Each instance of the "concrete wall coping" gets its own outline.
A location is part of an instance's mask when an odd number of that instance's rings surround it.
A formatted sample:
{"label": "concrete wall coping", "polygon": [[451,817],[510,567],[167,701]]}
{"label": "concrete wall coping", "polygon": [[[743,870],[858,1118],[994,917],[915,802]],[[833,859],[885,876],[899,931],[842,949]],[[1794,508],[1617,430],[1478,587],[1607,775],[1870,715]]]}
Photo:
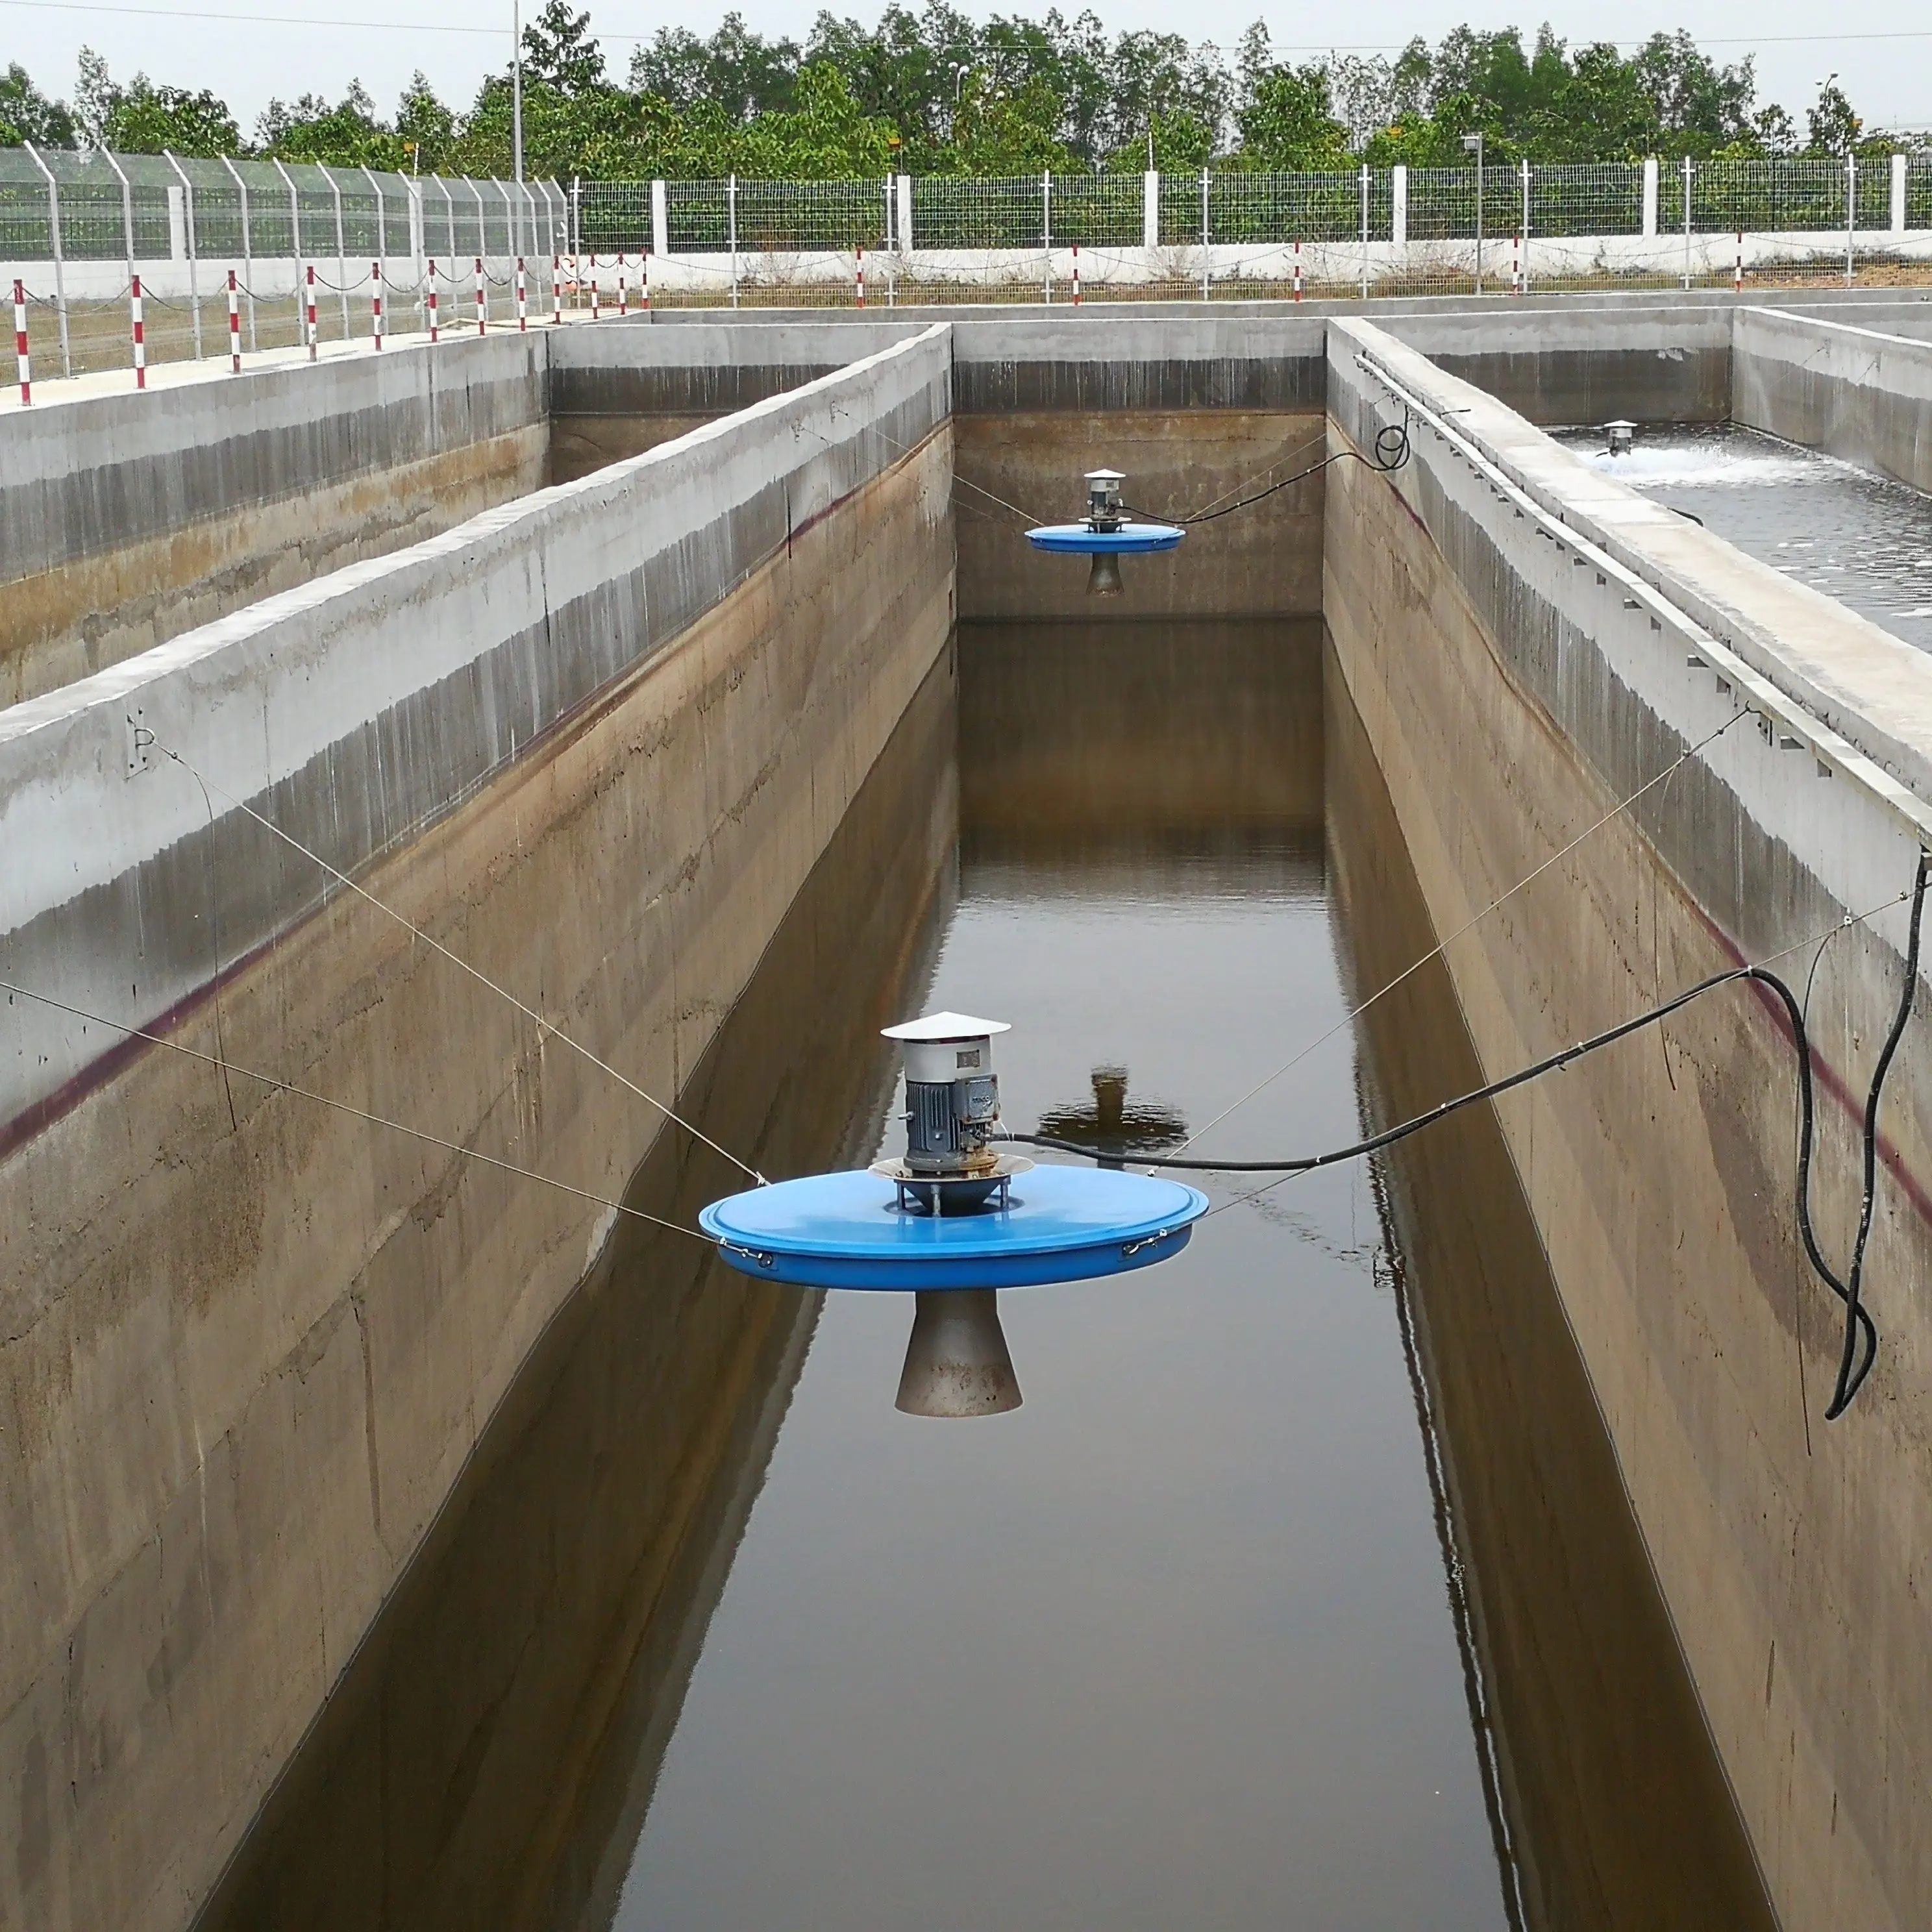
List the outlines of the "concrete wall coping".
{"label": "concrete wall coping", "polygon": [[[398,345],[380,355],[352,356],[247,370],[241,377],[107,394],[64,394],[58,382],[38,388],[35,406],[0,415],[0,470],[7,490],[266,432],[303,428],[319,419],[394,406],[442,394],[542,377],[544,337],[506,332],[446,344]],[[4,541],[0,541],[0,576],[10,575]]]}
{"label": "concrete wall coping", "polygon": [[1742,659],[1778,692],[1865,755],[1910,794],[1915,821],[1923,828],[1932,814],[1932,658],[1810,587],[1797,583],[1583,462],[1485,392],[1447,374],[1384,329],[1352,322],[1337,330],[1455,422],[1456,430],[1546,513],[1621,563]]}

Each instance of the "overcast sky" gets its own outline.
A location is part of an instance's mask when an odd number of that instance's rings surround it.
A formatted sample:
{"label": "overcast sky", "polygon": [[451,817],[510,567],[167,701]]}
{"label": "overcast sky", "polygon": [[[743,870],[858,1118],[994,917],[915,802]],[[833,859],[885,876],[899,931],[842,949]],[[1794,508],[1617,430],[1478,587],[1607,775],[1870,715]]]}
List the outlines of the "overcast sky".
{"label": "overcast sky", "polygon": [[[77,0],[0,0],[0,63],[20,62],[47,92],[68,94],[82,45],[100,51],[118,80],[143,69],[157,80],[212,89],[230,101],[247,133],[269,98],[317,90],[333,98],[359,76],[387,113],[414,69],[422,68],[446,99],[466,103],[486,70],[508,64],[510,0],[122,0],[119,5],[82,6]],[[1835,70],[1858,110],[1874,124],[1932,126],[1932,32],[1902,34],[1927,14],[1904,0],[1842,0],[1827,8],[1792,0],[1686,0],[1689,15],[1552,4],[1546,17],[1571,44],[1605,36],[1632,40],[1655,30],[1687,28],[1721,61],[1756,52],[1761,98],[1781,100],[1799,122],[1820,78]],[[1244,0],[1196,0],[1182,9],[1160,0],[1116,0],[1095,9],[1110,30],[1176,28],[1229,48],[1250,20],[1264,17],[1280,48],[1308,42],[1310,52],[1334,44],[1311,40],[1322,24],[1338,25],[1336,11],[1290,11]],[[1338,22],[1362,52],[1422,33],[1432,42],[1454,25],[1522,26],[1527,41],[1544,15],[1541,9],[1469,6],[1460,0],[1358,0]],[[614,76],[622,78],[632,46],[668,21],[708,32],[728,6],[647,7],[638,0],[594,0],[590,10]],[[804,37],[818,9],[811,0],[742,0],[740,10],[758,31]],[[1046,4],[971,5],[969,12],[1044,13]],[[870,22],[880,5],[835,7]],[[1828,24],[1833,38],[1813,38]]]}

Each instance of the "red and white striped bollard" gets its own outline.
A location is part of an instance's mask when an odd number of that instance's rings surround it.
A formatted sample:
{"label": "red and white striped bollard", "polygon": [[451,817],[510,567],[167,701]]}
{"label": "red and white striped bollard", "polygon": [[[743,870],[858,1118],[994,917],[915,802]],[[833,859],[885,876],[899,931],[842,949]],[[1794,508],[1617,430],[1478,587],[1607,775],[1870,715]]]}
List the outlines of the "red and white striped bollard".
{"label": "red and white striped bollard", "polygon": [[477,325],[479,336],[487,332],[487,302],[484,260],[480,256],[475,258],[475,298]]}
{"label": "red and white striped bollard", "polygon": [[32,405],[30,361],[27,306],[23,280],[16,278],[14,285],[14,296],[17,368],[22,406]]}
{"label": "red and white striped bollard", "polygon": [[319,334],[316,317],[316,277],[314,264],[306,265],[306,328],[309,359],[313,362],[317,359]]}
{"label": "red and white striped bollard", "polygon": [[1293,277],[1293,299],[1299,303],[1304,298],[1304,283],[1301,242],[1298,238],[1294,244]]}
{"label": "red and white striped bollard", "polygon": [[1512,295],[1517,297],[1522,296],[1524,292],[1522,255],[1522,241],[1520,232],[1513,238],[1511,281]]}
{"label": "red and white striped bollard", "polygon": [[1080,305],[1082,300],[1079,264],[1079,246],[1076,243],[1072,245],[1072,299],[1074,305]]}
{"label": "red and white striped bollard", "polygon": [[371,272],[372,333],[374,349],[380,352],[383,346],[383,330],[382,266],[380,261],[372,261]]}
{"label": "red and white striped bollard", "polygon": [[527,310],[525,259],[520,256],[517,259],[516,276],[516,296],[518,332],[527,332]]}
{"label": "red and white striped bollard", "polygon": [[429,340],[434,344],[440,340],[436,269],[435,258],[429,258],[427,263],[428,297],[428,316]]}
{"label": "red and white striped bollard", "polygon": [[137,389],[145,390],[146,385],[146,365],[143,300],[140,275],[136,273],[131,277],[130,292],[134,364]]}
{"label": "red and white striped bollard", "polygon": [[617,308],[620,319],[627,316],[628,309],[626,278],[626,257],[625,251],[620,250],[617,258]]}
{"label": "red and white striped bollard", "polygon": [[650,254],[646,249],[640,257],[640,309],[647,312],[651,306],[649,278]]}
{"label": "red and white striped bollard", "polygon": [[228,311],[232,373],[239,374],[242,370],[239,299],[237,272],[232,267],[228,272]]}
{"label": "red and white striped bollard", "polygon": [[1734,292],[1742,293],[1743,285],[1742,236],[1739,231],[1736,241],[1736,250],[1734,268]]}
{"label": "red and white striped bollard", "polygon": [[552,277],[553,308],[553,325],[560,327],[562,321],[561,254],[553,255]]}
{"label": "red and white striped bollard", "polygon": [[865,272],[863,250],[862,246],[856,249],[855,287],[856,306],[862,310],[866,306]]}
{"label": "red and white striped bollard", "polygon": [[600,316],[601,284],[599,263],[594,250],[590,256],[590,320],[594,322],[598,320]]}

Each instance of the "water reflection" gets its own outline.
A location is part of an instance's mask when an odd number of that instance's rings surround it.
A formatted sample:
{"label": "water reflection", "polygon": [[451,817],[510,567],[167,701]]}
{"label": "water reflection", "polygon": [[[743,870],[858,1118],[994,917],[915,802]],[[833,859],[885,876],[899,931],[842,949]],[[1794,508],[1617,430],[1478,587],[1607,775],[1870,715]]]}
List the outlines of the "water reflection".
{"label": "water reflection", "polygon": [[[813,1328],[818,1297],[734,1274],[702,1244],[626,1222],[578,1295],[560,1314],[488,1430],[458,1490],[199,1922],[206,1929],[408,1928],[408,1932],[608,1924],[665,1746]],[[915,997],[952,890],[954,697],[950,662],[930,678],[780,929],[752,983],[679,1100],[711,1135],[778,1176],[853,1160],[869,1145],[890,1089],[892,1058],[876,1033]],[[631,1204],[686,1224],[735,1178],[714,1155],[667,1136],[632,1181]],[[796,1065],[812,1077],[772,1081],[772,1069]]]}
{"label": "water reflection", "polygon": [[1642,434],[1631,454],[1612,459],[1603,452],[1600,431],[1561,432],[1592,464],[1669,506],[1686,512],[1747,553],[1845,604],[1919,649],[1932,650],[1932,499],[1907,486],[1832,458],[1734,424],[1664,428]]}
{"label": "water reflection", "polygon": [[1091,1071],[1092,1099],[1090,1103],[1049,1107],[1039,1118],[1039,1131],[1044,1135],[1092,1148],[1101,1157],[1101,1165],[1119,1168],[1127,1155],[1157,1154],[1180,1145],[1186,1138],[1186,1120],[1178,1112],[1156,1101],[1128,1100],[1129,1072],[1125,1066],[1100,1066]]}
{"label": "water reflection", "polygon": [[[1489,1108],[1471,1108],[1390,1149],[1382,1166],[1396,1292],[1415,1360],[1416,1401],[1450,1566],[1450,1601],[1466,1630],[1470,1711],[1527,1922],[1539,1928],[1766,1928],[1775,1922],[1709,1736],[1516,1174]],[[1354,985],[1366,992],[1387,984],[1436,944],[1382,778],[1333,663],[1327,708],[1330,847]],[[1441,962],[1406,979],[1364,1016],[1371,1115],[1378,1126],[1411,1117],[1484,1078]]]}

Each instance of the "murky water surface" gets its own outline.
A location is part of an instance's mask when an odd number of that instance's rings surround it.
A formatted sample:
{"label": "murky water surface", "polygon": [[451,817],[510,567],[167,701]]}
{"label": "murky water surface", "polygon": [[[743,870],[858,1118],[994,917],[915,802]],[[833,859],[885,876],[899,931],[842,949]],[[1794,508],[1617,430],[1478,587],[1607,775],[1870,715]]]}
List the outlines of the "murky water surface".
{"label": "murky water surface", "polygon": [[1594,466],[1668,505],[1690,512],[1741,549],[1852,608],[1918,648],[1932,651],[1932,497],[1838,460],[1728,424],[1643,432],[1630,454],[1612,459],[1604,452],[1600,430],[1564,432],[1560,439],[1576,444]]}
{"label": "murky water surface", "polygon": [[[1222,1204],[1179,1258],[1142,1274],[1001,1298],[1024,1406],[1006,1418],[941,1424],[895,1412],[908,1302],[750,1284],[671,1235],[626,1234],[545,1340],[440,1525],[207,1914],[208,1927],[562,1927],[654,1932],[938,1928],[1761,1926],[1763,1904],[1508,1161],[1486,1112],[1469,1109],[1384,1165],[1338,1166],[1271,1190],[1209,1182]],[[913,708],[684,1099],[708,1130],[780,1175],[855,1162],[891,1142],[894,1067],[879,1025],[942,1004],[1006,1018],[1000,1070],[1008,1119],[1146,1146],[1194,1130],[1228,1156],[1293,1155],[1343,1143],[1478,1080],[1440,968],[1412,975],[1360,1032],[1346,1022],[1354,990],[1391,979],[1432,942],[1366,744],[1312,627],[1120,626],[968,632]],[[633,1202],[685,1220],[729,1180],[714,1160],[664,1145],[638,1174]]]}

